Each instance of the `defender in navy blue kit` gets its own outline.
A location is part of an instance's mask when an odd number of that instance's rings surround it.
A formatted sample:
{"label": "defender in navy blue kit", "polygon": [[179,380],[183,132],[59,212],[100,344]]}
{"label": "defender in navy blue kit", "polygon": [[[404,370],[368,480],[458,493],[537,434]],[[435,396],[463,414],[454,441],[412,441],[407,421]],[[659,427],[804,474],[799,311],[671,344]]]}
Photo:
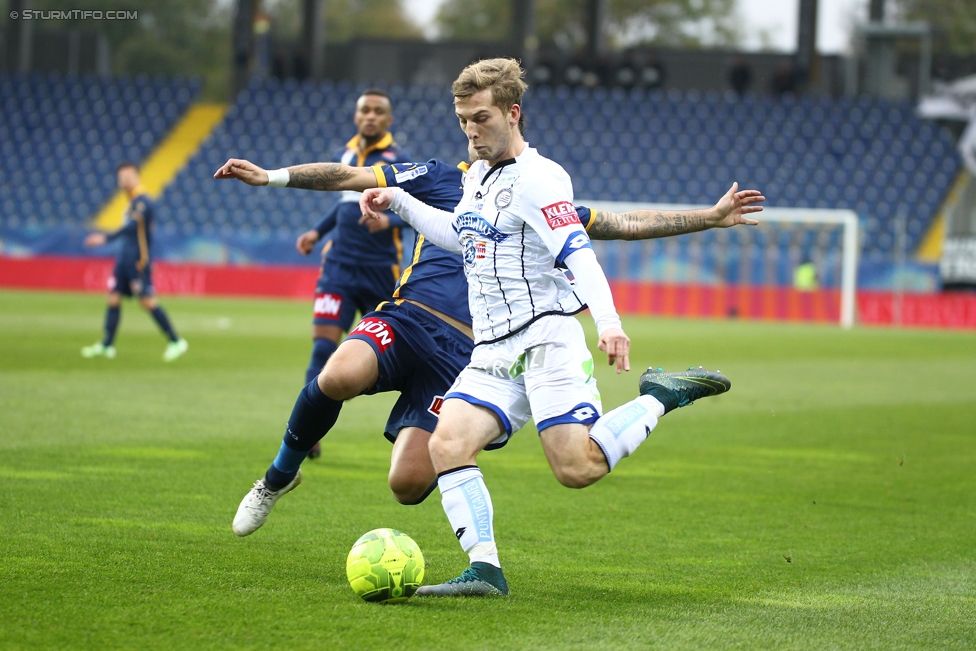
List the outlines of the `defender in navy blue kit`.
{"label": "defender in navy blue kit", "polygon": [[114,358],[116,354],[114,341],[121,315],[120,298],[138,296],[142,307],[149,312],[169,341],[163,357],[164,361],[173,361],[185,353],[188,347],[187,342],[176,334],[166,313],[156,300],[152,279],[151,248],[155,217],[154,204],[141,185],[138,170],[133,163],[122,163],[117,170],[118,186],[128,194],[130,201],[123,218],[123,227],[109,234],[93,233],[86,237],[85,245],[91,247],[103,245],[117,240],[121,242],[121,248],[109,283],[103,341],[81,349],[82,355],[87,358],[98,357]]}
{"label": "defender in navy blue kit", "polygon": [[[316,289],[313,307],[313,348],[306,374],[306,383],[316,377],[336,348],[342,335],[350,329],[357,311],[362,314],[374,309],[379,302],[387,298],[399,275],[403,251],[402,236],[405,223],[393,213],[387,213],[383,224],[367,226],[359,223],[361,214],[358,208],[358,192],[349,191],[341,194],[340,201],[316,226],[299,237],[295,247],[304,254],[310,253],[317,242],[327,236],[331,237],[323,248],[321,272]],[[373,89],[365,91],[358,99],[354,119],[358,132],[335,157],[342,163],[358,167],[390,164],[409,160],[409,155],[395,143],[388,129],[393,120],[392,107],[388,96],[383,91]]]}
{"label": "defender in navy blue kit", "polygon": [[[298,397],[276,460],[243,500],[232,525],[237,535],[248,535],[262,526],[277,500],[301,482],[300,465],[310,449],[334,427],[343,401],[360,395],[394,390],[401,393],[383,432],[394,444],[388,483],[398,502],[418,505],[437,484],[427,445],[444,395],[470,360],[473,340],[462,257],[432,245],[418,234],[409,265],[405,268],[391,298],[363,317],[314,381],[309,383]],[[269,171],[241,159],[231,159],[214,174],[215,178],[235,178],[254,186],[270,185],[329,191],[362,190],[375,187],[400,187],[429,205],[452,211],[462,197],[461,182],[468,163],[455,166],[436,160],[359,169],[338,163],[316,163]],[[718,220],[685,212],[636,211],[622,215],[576,206],[577,215],[592,239],[648,239],[744,222],[728,208]]]}

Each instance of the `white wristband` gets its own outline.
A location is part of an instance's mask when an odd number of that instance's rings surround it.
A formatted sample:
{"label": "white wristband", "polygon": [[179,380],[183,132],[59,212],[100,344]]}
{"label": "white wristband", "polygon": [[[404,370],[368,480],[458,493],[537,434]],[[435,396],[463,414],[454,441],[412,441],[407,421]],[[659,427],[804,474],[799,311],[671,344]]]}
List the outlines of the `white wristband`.
{"label": "white wristband", "polygon": [[269,170],[267,172],[269,178],[267,186],[272,187],[286,187],[290,180],[290,174],[288,168],[279,168],[281,169]]}

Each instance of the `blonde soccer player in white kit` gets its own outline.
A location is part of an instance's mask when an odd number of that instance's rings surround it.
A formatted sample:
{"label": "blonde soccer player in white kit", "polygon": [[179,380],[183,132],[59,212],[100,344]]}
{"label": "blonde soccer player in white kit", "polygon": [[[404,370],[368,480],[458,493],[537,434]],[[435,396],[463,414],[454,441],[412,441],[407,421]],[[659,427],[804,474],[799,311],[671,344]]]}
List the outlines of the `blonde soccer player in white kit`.
{"label": "blonde soccer player in white kit", "polygon": [[[429,447],[447,517],[471,564],[460,577],[439,585],[421,587],[418,596],[487,596],[508,594],[495,543],[492,501],[475,458],[485,446],[497,447],[533,418],[553,473],[564,486],[583,488],[602,478],[644,441],[665,412],[698,398],[727,391],[730,382],[719,374],[703,370],[680,374],[650,371],[641,378],[641,395],[604,416],[583,331],[573,315],[588,307],[599,332],[599,345],[619,372],[629,369],[629,340],[621,327],[608,284],[574,208],[572,182],[563,168],[527,145],[518,129],[524,85],[520,65],[511,59],[489,59],[467,66],[452,86],[458,120],[479,158],[464,175],[463,197],[453,214],[427,206],[399,189],[368,189],[360,199],[364,214],[371,217],[388,208],[398,213],[434,244],[463,255],[476,345],[471,359],[446,396]],[[556,265],[565,265],[576,279],[573,285]]]}

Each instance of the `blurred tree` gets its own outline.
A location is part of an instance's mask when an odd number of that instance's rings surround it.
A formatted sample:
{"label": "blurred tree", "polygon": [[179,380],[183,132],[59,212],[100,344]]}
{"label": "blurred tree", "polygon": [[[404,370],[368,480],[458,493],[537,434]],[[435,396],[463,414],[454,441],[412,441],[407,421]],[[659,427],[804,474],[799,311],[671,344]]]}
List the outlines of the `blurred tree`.
{"label": "blurred tree", "polygon": [[[344,42],[357,37],[408,39],[422,39],[422,30],[407,17],[400,0],[324,0],[325,43]],[[297,38],[300,32],[302,9],[302,0],[265,0],[264,9],[274,18],[275,24],[274,30],[276,37],[287,39]]]}
{"label": "blurred tree", "polygon": [[[738,41],[734,16],[735,0],[608,0],[607,35],[609,43],[617,47],[644,44],[691,47],[735,45]],[[498,41],[508,38],[511,0],[447,0],[438,11],[436,22],[441,38]],[[543,43],[553,43],[565,48],[579,47],[585,43],[584,0],[536,0],[538,36]]]}
{"label": "blurred tree", "polygon": [[[204,81],[204,97],[211,99],[224,99],[226,95],[230,60],[230,24],[234,3],[218,0],[114,0],[107,9],[138,12],[137,20],[64,20],[39,22],[34,28],[73,29],[104,32],[109,40],[113,74],[154,74],[200,76]],[[64,0],[32,0],[32,8],[39,10],[65,10]]]}
{"label": "blurred tree", "polygon": [[896,0],[900,14],[908,20],[919,20],[927,22],[945,32],[947,45],[953,54],[962,55],[976,54],[976,3],[971,0]]}

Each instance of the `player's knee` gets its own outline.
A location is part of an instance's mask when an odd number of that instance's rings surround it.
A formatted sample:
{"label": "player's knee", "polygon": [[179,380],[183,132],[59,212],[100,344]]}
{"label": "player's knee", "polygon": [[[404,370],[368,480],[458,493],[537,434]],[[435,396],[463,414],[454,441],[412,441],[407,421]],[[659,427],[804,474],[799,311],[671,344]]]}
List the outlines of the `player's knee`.
{"label": "player's knee", "polygon": [[428,446],[431,458],[436,467],[446,468],[468,463],[469,454],[462,438],[451,435],[442,431],[435,430],[430,439]]}
{"label": "player's knee", "polygon": [[324,370],[319,373],[317,380],[320,389],[325,395],[334,400],[347,400],[356,397],[363,391],[362,382],[355,375],[327,364]]}
{"label": "player's knee", "polygon": [[117,293],[112,292],[107,295],[107,305],[110,307],[118,307],[121,302],[121,296]]}
{"label": "player's knee", "polygon": [[400,504],[407,505],[417,505],[423,502],[430,495],[437,482],[431,483],[415,478],[398,476],[391,472],[389,479],[389,485],[394,496]]}
{"label": "player's knee", "polygon": [[593,468],[588,467],[588,465],[573,463],[568,463],[554,464],[552,469],[557,480],[562,485],[569,488],[584,488],[596,482],[602,475]]}

